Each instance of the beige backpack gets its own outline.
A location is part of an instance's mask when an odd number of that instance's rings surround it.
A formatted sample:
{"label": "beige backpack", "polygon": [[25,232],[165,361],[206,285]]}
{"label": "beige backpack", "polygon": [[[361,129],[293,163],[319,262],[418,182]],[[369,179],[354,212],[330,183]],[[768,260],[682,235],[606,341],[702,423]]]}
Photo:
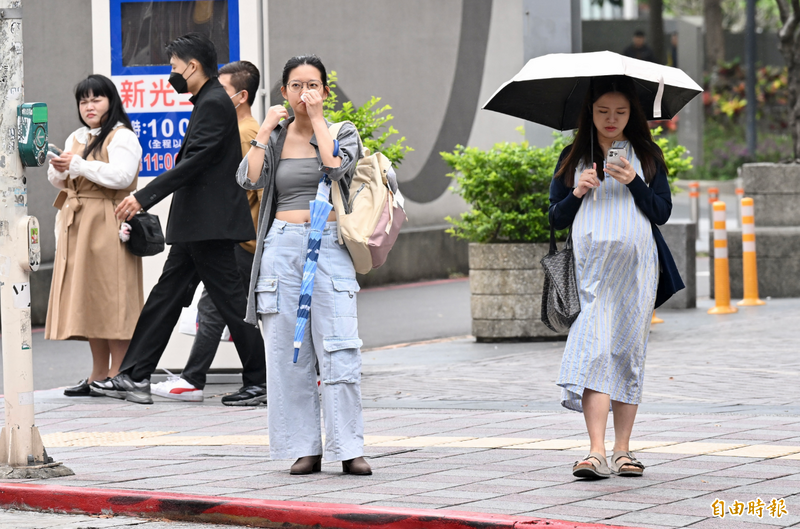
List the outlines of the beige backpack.
{"label": "beige backpack", "polygon": [[[370,153],[368,148],[364,148],[359,137],[359,147],[364,156],[359,160],[350,186],[350,198],[349,213],[346,212],[338,182],[332,182],[332,200],[337,217],[339,244],[344,243],[349,251],[357,272],[363,274],[384,264],[406,218],[403,206],[403,198],[396,184],[391,161],[381,153]],[[343,125],[350,122],[345,121],[331,125],[329,129],[332,137],[336,138]]]}

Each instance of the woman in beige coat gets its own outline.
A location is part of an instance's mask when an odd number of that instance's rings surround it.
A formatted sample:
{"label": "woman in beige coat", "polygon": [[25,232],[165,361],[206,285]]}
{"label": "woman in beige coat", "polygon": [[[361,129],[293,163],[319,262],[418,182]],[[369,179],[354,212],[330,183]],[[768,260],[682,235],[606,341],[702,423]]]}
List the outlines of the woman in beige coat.
{"label": "woman in beige coat", "polygon": [[61,155],[51,159],[48,174],[49,181],[60,190],[54,205],[59,211],[56,220],[56,254],[46,323],[45,338],[53,340],[89,340],[94,366],[90,375],[76,386],[65,389],[66,396],[89,396],[89,382],[115,376],[122,362],[143,304],[142,259],[130,253],[119,237],[120,223],[113,213],[118,203],[136,189],[142,149],[123,106],[116,88],[109,78],[99,75],[91,75],[76,86],[75,95],[82,127],[71,134]]}

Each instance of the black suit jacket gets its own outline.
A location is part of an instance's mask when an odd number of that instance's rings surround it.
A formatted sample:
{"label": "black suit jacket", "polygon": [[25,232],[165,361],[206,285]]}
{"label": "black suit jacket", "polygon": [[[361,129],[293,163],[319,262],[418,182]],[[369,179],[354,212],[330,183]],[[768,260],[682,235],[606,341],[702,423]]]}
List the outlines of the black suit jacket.
{"label": "black suit jacket", "polygon": [[[633,197],[636,204],[651,222],[652,230],[658,253],[659,267],[659,276],[655,304],[655,308],[659,307],[677,292],[685,287],[670,251],[657,226],[665,224],[671,215],[672,204],[670,187],[665,169],[659,165],[656,175],[649,185],[637,176],[627,186]],[[560,230],[571,226],[584,198],[575,197],[573,190],[565,185],[562,178],[553,178],[550,189],[550,221],[555,229]],[[563,149],[555,170],[557,172],[571,149],[571,145]]]}
{"label": "black suit jacket", "polygon": [[225,239],[241,242],[255,239],[255,233],[245,191],[236,183],[236,171],[242,158],[236,111],[233,104],[217,78],[210,78],[192,100],[194,107],[174,168],[163,173],[134,195],[145,211],[173,193],[166,233],[166,243]]}

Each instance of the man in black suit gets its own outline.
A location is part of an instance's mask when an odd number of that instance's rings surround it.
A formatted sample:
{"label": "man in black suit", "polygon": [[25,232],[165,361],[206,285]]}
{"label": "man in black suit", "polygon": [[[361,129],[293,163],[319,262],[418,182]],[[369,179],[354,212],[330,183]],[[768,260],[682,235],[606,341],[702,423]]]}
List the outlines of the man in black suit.
{"label": "man in black suit", "polygon": [[116,216],[122,220],[129,220],[141,209],[148,209],[171,194],[173,195],[166,232],[166,242],[172,246],[160,278],[150,293],[140,316],[125,358],[116,377],[91,383],[91,392],[144,404],[152,403],[149,380],[165,348],[183,307],[189,304],[201,280],[229,329],[243,365],[243,394],[265,394],[266,376],[264,344],[257,327],[245,323],[246,295],[240,279],[234,254],[234,244],[256,238],[245,191],[236,184],[235,174],[242,157],[235,107],[217,78],[217,55],[213,43],[203,35],[191,33],[176,39],[167,46],[171,67],[170,83],[178,93],[191,92],[194,109],[174,168],[163,173],[144,188],[123,200],[116,209]]}

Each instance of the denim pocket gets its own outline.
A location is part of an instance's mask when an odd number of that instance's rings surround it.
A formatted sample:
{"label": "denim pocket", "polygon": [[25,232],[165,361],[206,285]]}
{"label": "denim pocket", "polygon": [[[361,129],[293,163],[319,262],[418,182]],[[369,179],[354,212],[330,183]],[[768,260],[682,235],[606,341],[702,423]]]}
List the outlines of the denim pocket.
{"label": "denim pocket", "polygon": [[357,317],[357,299],[356,294],[361,289],[355,278],[338,278],[334,277],[332,280],[334,293],[333,297],[334,303],[334,317]]}
{"label": "denim pocket", "polygon": [[323,340],[324,350],[322,372],[322,381],[326,384],[356,383],[360,382],[361,364],[360,348],[363,342],[357,337],[330,337]]}
{"label": "denim pocket", "polygon": [[257,312],[260,314],[266,314],[279,313],[279,294],[278,287],[279,281],[278,276],[259,276],[255,288],[255,293],[257,301]]}

